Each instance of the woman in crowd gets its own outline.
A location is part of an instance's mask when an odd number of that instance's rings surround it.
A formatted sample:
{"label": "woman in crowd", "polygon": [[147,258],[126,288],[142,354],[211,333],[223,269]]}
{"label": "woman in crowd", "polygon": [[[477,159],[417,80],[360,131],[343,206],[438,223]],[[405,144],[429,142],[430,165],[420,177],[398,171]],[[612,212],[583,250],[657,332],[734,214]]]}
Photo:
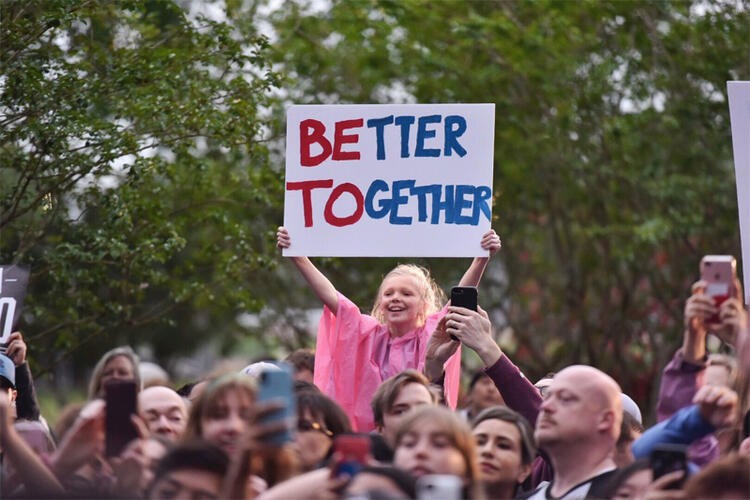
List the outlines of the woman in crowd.
{"label": "woman in crowd", "polygon": [[504,406],[496,406],[485,409],[476,416],[471,423],[473,435],[476,441],[481,481],[488,498],[513,498],[531,473],[533,461],[537,453],[533,439],[533,432],[525,418],[518,413]]}
{"label": "woman in crowd", "polygon": [[352,432],[348,418],[341,408],[332,400],[316,390],[304,390],[297,393],[298,426],[292,447],[298,458],[301,471],[308,471],[325,465],[325,460],[329,457],[333,439],[340,434]]}
{"label": "woman in crowd", "polygon": [[[375,428],[368,402],[381,382],[406,369],[423,370],[428,339],[444,314],[442,293],[426,269],[413,265],[400,265],[386,275],[377,292],[371,315],[364,315],[357,306],[340,293],[322,272],[306,257],[291,257],[295,265],[324,306],[317,339],[314,379],[323,392],[340,404],[349,417],[354,429],[360,432],[369,432]],[[460,370],[460,353],[447,360],[445,381],[446,399],[455,408]],[[459,283],[463,286],[477,286],[489,257],[475,258]],[[481,239],[481,247],[492,255],[501,249],[501,241],[492,229]],[[287,230],[281,226],[277,233],[277,247],[290,249],[292,242]],[[351,382],[353,376],[357,381],[356,387]]]}
{"label": "woman in crowd", "polygon": [[129,346],[123,346],[111,350],[104,354],[97,363],[95,367],[89,384],[88,399],[100,398],[104,398],[105,394],[105,384],[112,380],[134,380],[138,391],[141,387],[141,380],[139,370],[139,361],[137,356]]}
{"label": "woman in crowd", "polygon": [[418,478],[427,475],[441,474],[457,476],[463,481],[466,498],[483,498],[482,488],[478,486],[481,478],[475,440],[468,425],[454,412],[444,407],[436,406],[425,406],[410,413],[402,422],[396,434],[394,456],[394,466],[406,471]]}
{"label": "woman in crowd", "polygon": [[[259,423],[261,417],[279,408],[274,403],[256,403],[256,391],[253,379],[245,375],[232,373],[218,378],[209,382],[197,400],[192,404],[183,441],[188,442],[201,439],[220,448],[233,460],[241,462],[243,454],[248,461],[247,468],[247,487],[256,492],[265,488],[265,484],[271,485],[288,478],[297,472],[297,464],[293,454],[287,446],[276,448],[265,446],[263,440],[268,434],[269,427]],[[283,427],[286,423],[279,423],[278,427]]]}

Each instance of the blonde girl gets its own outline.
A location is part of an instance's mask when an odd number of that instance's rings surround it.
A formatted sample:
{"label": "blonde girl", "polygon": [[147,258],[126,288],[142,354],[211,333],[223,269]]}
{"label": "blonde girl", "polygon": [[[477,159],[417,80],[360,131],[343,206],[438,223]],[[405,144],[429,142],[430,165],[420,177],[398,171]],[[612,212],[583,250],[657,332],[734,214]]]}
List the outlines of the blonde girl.
{"label": "blonde girl", "polygon": [[[341,294],[328,279],[307,257],[291,257],[292,261],[325,307],[319,326],[316,349],[314,379],[315,384],[342,407],[349,417],[354,429],[360,432],[371,432],[375,427],[369,402],[381,382],[406,369],[423,370],[428,340],[446,310],[440,306],[444,299],[442,293],[425,268],[413,265],[400,265],[387,274],[379,287],[371,315],[362,314],[358,306]],[[460,349],[445,364],[445,380],[446,398],[455,408],[460,371]],[[460,286],[477,286],[490,257],[479,257],[474,259],[460,282]],[[493,256],[501,247],[500,237],[491,229],[482,237],[481,246]],[[288,249],[291,245],[291,239],[286,228],[280,227],[277,233],[277,247]]]}

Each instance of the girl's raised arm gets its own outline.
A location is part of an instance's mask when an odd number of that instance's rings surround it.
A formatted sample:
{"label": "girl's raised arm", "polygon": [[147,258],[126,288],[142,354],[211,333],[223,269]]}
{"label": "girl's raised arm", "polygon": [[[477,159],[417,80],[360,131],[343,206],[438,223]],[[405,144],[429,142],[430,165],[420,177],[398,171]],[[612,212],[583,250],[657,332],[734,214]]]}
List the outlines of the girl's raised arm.
{"label": "girl's raised arm", "polygon": [[[308,257],[304,257],[297,256],[291,258],[295,265],[314,293],[331,312],[336,315],[338,307],[338,293],[334,286],[322,272],[312,263]],[[277,247],[282,248],[289,248],[291,244],[291,240],[286,228],[280,226],[277,231]]]}
{"label": "girl's raised arm", "polygon": [[500,238],[492,228],[482,236],[481,244],[482,248],[489,251],[490,257],[479,257],[475,257],[467,270],[459,282],[459,286],[478,286],[489,259],[492,256],[500,250],[502,245]]}

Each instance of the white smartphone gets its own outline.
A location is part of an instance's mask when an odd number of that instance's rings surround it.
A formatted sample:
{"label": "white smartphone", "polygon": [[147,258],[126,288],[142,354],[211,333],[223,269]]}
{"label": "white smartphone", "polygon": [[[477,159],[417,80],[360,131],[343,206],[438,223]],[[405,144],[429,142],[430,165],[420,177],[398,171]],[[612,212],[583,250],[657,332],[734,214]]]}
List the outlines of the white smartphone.
{"label": "white smartphone", "polygon": [[426,475],[417,479],[416,488],[416,500],[461,500],[463,497],[463,481],[458,476],[452,475],[435,474],[433,475]]}

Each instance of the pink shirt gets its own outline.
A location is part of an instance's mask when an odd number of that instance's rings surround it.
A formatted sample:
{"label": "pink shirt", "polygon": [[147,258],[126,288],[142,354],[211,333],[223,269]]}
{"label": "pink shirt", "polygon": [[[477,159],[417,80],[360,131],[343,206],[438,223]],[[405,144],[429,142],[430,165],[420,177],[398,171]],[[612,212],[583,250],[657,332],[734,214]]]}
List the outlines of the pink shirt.
{"label": "pink shirt", "polygon": [[[424,370],[427,343],[438,322],[447,313],[445,309],[428,316],[424,326],[399,337],[391,337],[386,326],[371,316],[362,313],[356,305],[339,293],[337,316],[325,307],[320,321],[316,348],[314,382],[322,391],[337,402],[349,417],[353,427],[358,432],[369,432],[375,428],[370,403],[379,383],[406,369]],[[460,348],[445,364],[445,397],[450,406],[455,409],[458,396],[460,369]]]}

